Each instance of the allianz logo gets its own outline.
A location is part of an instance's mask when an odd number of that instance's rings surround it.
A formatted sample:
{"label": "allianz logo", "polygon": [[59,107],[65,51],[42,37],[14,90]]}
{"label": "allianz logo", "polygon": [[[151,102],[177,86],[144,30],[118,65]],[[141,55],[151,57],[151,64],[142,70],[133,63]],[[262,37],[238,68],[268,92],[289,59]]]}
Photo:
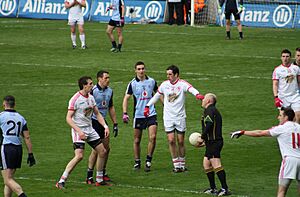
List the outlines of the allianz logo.
{"label": "allianz logo", "polygon": [[[130,17],[130,9],[133,9],[135,13],[135,17],[137,18],[141,18],[143,17],[148,20],[155,21],[156,21],[162,16],[163,10],[162,5],[157,1],[149,1],[145,7],[145,8],[141,6],[133,6],[127,5],[126,8],[125,15],[126,17]],[[106,11],[110,4],[109,2],[98,2],[98,4],[95,10],[92,14],[92,15],[97,16],[97,15],[104,16],[112,16],[112,10],[111,10],[108,12],[106,12]]]}
{"label": "allianz logo", "polygon": [[289,6],[285,5],[278,5],[280,6],[276,7],[271,18],[271,11],[267,10],[249,10],[241,13],[241,21],[250,22],[260,22],[265,23],[270,22],[271,19],[275,25],[279,27],[283,27],[289,23],[292,19],[293,14],[292,10]]}
{"label": "allianz logo", "polygon": [[[67,14],[67,10],[64,5],[64,1],[63,3],[50,2],[46,2],[46,0],[27,0],[22,10],[23,13],[29,12],[30,13],[34,13],[53,14],[61,14],[65,15]],[[89,5],[87,1],[86,2],[86,8],[83,9],[83,15],[85,15],[87,14],[89,9]]]}
{"label": "allianz logo", "polygon": [[0,0],[0,14],[4,16],[8,16],[13,13],[16,8],[17,3],[16,0]]}

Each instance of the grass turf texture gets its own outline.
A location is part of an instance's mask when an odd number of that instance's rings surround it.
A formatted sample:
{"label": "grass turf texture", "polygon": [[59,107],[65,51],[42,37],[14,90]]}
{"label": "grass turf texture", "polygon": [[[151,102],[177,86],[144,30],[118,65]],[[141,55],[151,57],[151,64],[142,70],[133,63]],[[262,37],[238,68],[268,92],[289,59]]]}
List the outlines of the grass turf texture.
{"label": "grass turf texture", "polygon": [[[276,138],[251,138],[243,137],[237,140],[231,140],[228,135],[230,131],[241,129],[265,129],[277,124],[277,112],[273,104],[271,75],[274,67],[280,64],[280,52],[284,47],[293,50],[298,47],[299,30],[283,29],[244,28],[245,39],[240,42],[236,28],[232,28],[232,41],[225,40],[225,29],[220,27],[191,28],[182,26],[154,25],[125,25],[123,53],[113,53],[109,51],[111,46],[105,32],[106,24],[86,22],[85,27],[88,50],[81,50],[78,37],[78,49],[71,49],[70,32],[65,21],[18,19],[8,19],[0,18],[0,68],[1,72],[0,89],[0,98],[10,93],[16,97],[18,111],[27,119],[31,134],[37,165],[31,168],[26,166],[27,153],[24,149],[23,168],[16,173],[17,180],[29,197],[90,196],[208,196],[200,192],[208,187],[208,181],[202,169],[203,148],[195,149],[188,142],[188,135],[200,129],[201,103],[188,93],[186,101],[187,119],[186,146],[187,173],[173,174],[170,155],[162,121],[162,105],[157,103],[158,119],[159,123],[156,148],[153,159],[153,165],[150,173],[132,171],[133,163],[133,134],[132,123],[126,125],[122,123],[122,100],[127,85],[134,75],[133,65],[139,60],[145,61],[148,75],[156,79],[159,84],[166,79],[165,68],[171,64],[179,65],[181,78],[185,79],[202,93],[213,92],[218,96],[218,107],[223,116],[223,132],[225,144],[222,153],[222,162],[227,174],[228,184],[234,196],[275,196],[277,189],[277,177],[281,160]],[[114,100],[120,132],[117,138],[111,138],[111,152],[107,170],[114,183],[112,187],[93,187],[84,184],[86,174],[87,160],[90,150],[87,145],[84,159],[75,169],[69,178],[64,191],[57,190],[54,185],[62,173],[67,163],[73,156],[73,152],[69,127],[65,122],[68,100],[78,90],[77,79],[84,75],[92,76],[96,84],[95,74],[101,69],[107,69],[110,73],[112,87],[114,91]],[[145,163],[147,140],[147,133],[145,132],[142,141],[142,162]],[[287,196],[298,196],[295,182],[291,185]],[[132,98],[128,112],[132,121]],[[3,180],[0,179],[0,190],[3,191]],[[216,184],[221,187],[216,176]],[[112,122],[107,117],[110,127]]]}

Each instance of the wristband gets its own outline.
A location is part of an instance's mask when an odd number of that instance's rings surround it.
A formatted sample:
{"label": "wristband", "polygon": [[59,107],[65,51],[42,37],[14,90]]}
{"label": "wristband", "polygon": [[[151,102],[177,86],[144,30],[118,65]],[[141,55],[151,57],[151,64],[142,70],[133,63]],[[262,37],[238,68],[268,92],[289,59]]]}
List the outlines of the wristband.
{"label": "wristband", "polygon": [[106,129],[109,127],[105,124],[104,127]]}
{"label": "wristband", "polygon": [[274,96],[274,98],[278,98],[278,96]]}

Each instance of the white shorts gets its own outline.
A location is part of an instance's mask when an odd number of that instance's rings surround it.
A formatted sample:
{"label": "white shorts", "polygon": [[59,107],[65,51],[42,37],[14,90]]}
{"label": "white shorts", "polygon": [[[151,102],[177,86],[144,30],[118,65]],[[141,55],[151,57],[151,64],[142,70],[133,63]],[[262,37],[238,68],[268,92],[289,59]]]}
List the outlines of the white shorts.
{"label": "white shorts", "polygon": [[300,111],[300,95],[298,94],[295,95],[287,97],[284,97],[281,99],[283,102],[282,106],[285,107],[290,107],[295,111],[293,112],[297,112]]}
{"label": "white shorts", "polygon": [[69,16],[68,19],[68,25],[72,25],[71,26],[78,24],[79,25],[83,25],[84,23],[84,19],[82,15],[80,16]]}
{"label": "white shorts", "polygon": [[[88,138],[86,140],[87,142],[96,140],[100,138],[98,134],[93,128],[92,126],[88,127],[80,127],[80,129],[86,134],[84,135]],[[73,143],[85,143],[85,141],[81,139],[80,138],[77,132],[76,133],[72,127],[71,131],[72,135],[72,139]]]}
{"label": "white shorts", "polygon": [[287,157],[289,156],[285,157],[284,158],[282,161],[280,170],[279,175],[279,180],[282,179],[293,179],[300,180],[300,158],[292,157]]}
{"label": "white shorts", "polygon": [[186,119],[184,118],[177,120],[164,120],[164,124],[165,130],[167,133],[174,131],[175,129],[179,132],[180,132],[184,133],[186,129]]}

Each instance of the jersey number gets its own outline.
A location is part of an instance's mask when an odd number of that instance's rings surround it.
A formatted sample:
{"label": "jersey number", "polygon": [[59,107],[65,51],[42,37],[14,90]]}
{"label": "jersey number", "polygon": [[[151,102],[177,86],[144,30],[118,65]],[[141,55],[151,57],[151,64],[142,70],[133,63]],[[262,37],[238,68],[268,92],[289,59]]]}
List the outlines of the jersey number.
{"label": "jersey number", "polygon": [[[21,130],[21,122],[19,122],[15,123],[14,121],[10,120],[7,123],[8,127],[9,125],[9,130],[8,128],[6,135],[11,136],[17,136],[19,137]],[[16,129],[17,126],[17,131]]]}
{"label": "jersey number", "polygon": [[292,133],[292,145],[294,149],[296,148],[300,148],[300,133]]}

